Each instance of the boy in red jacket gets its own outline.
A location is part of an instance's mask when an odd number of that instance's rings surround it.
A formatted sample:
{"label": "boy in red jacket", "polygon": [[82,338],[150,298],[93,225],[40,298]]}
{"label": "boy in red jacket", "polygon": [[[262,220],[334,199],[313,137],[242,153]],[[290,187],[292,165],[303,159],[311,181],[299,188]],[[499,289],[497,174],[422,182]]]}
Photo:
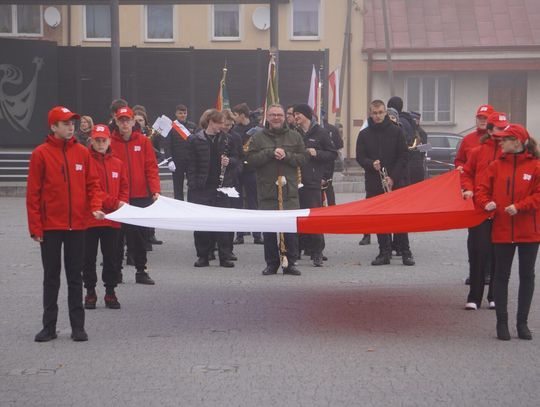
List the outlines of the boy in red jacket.
{"label": "boy in red jacket", "polygon": [[42,262],[44,270],[43,295],[43,328],[35,337],[35,342],[45,342],[56,338],[56,326],[58,311],[57,302],[60,280],[62,246],[64,246],[64,263],[68,288],[68,301],[70,322],[72,329],[71,338],[75,341],[87,341],[88,337],[84,327],[84,310],[82,302],[82,282],[81,273],[83,264],[84,238],[89,207],[95,219],[103,219],[104,214],[101,210],[100,186],[98,177],[92,165],[88,149],[78,143],[74,136],[74,119],[80,119],[78,115],[61,106],[57,106],[48,113],[49,134],[45,142],[34,150],[30,160],[27,187],[27,211],[30,235],[35,241],[40,243]]}
{"label": "boy in red jacket", "polygon": [[[96,259],[99,242],[103,258],[102,279],[105,285],[106,293],[104,300],[107,308],[119,309],[120,305],[115,293],[115,288],[117,284],[117,272],[115,265],[116,246],[118,239],[119,223],[107,220],[96,220],[89,213],[85,241],[85,252],[83,272],[83,282],[87,292],[84,303],[85,309],[95,309],[97,300],[96,289],[97,278],[96,269]],[[99,175],[102,192],[103,208],[104,212],[109,213],[114,211],[123,205],[129,198],[129,188],[126,169],[121,160],[112,156],[110,134],[108,126],[104,124],[98,124],[91,129],[91,140],[90,151],[93,163]]]}
{"label": "boy in red jacket", "polygon": [[[118,128],[113,131],[111,139],[111,148],[114,156],[118,158],[126,165],[129,185],[129,204],[140,208],[148,206],[160,196],[160,183],[156,158],[151,141],[138,130],[134,129],[135,122],[133,110],[127,106],[117,109],[115,119]],[[145,246],[146,240],[145,227],[124,224],[121,229],[124,231],[129,252],[133,253],[136,270],[136,283],[153,285],[155,282],[150,277],[146,270],[147,258]],[[117,252],[121,251],[119,246]]]}

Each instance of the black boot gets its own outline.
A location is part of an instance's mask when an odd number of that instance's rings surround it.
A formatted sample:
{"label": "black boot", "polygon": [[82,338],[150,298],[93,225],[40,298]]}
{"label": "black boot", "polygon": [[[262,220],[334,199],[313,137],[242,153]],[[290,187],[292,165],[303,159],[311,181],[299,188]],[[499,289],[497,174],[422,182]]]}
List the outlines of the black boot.
{"label": "black boot", "polygon": [[135,275],[135,279],[136,283],[140,284],[149,285],[153,285],[155,284],[154,280],[150,278],[148,273],[146,271],[142,270],[143,271],[137,271]]}
{"label": "black boot", "polygon": [[369,234],[365,234],[359,243],[359,245],[369,245],[371,242],[371,235]]}
{"label": "black boot", "polygon": [[387,253],[379,253],[375,260],[374,260],[370,263],[374,266],[385,265],[390,264],[390,255]]}
{"label": "black boot", "polygon": [[35,337],[35,342],[47,342],[57,338],[56,329],[55,327],[46,327],[41,330]]}
{"label": "black boot", "polygon": [[496,327],[497,333],[497,337],[499,340],[503,340],[507,341],[511,339],[508,326],[508,315],[507,313],[505,314],[497,314],[497,323]]}
{"label": "black boot", "polygon": [[403,251],[402,254],[402,261],[403,265],[410,266],[414,266],[415,264],[412,253],[409,251]]}

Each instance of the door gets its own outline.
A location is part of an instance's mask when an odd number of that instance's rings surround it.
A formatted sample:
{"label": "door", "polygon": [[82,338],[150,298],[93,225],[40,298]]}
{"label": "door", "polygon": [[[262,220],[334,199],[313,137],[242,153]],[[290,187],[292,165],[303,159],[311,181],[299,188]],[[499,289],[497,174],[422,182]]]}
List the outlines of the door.
{"label": "door", "polygon": [[510,122],[519,123],[526,126],[527,94],[527,73],[507,72],[509,73],[499,73],[490,75],[489,82],[489,88],[488,103],[492,105],[496,111],[507,113]]}

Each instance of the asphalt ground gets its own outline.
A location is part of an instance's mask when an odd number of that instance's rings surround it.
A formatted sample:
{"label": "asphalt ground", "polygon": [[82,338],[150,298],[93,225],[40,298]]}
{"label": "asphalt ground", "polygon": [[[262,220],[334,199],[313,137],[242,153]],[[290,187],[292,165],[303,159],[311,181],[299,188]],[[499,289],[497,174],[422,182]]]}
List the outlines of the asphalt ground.
{"label": "asphalt ground", "polygon": [[[32,340],[41,327],[42,299],[42,270],[38,245],[28,237],[24,198],[0,198],[0,406],[472,406],[540,406],[540,312],[537,297],[531,311],[530,326],[535,336],[531,342],[518,339],[514,328],[517,299],[517,268],[512,272],[509,305],[512,340],[506,343],[495,338],[495,314],[485,306],[477,311],[464,311],[468,287],[462,284],[468,269],[464,230],[414,234],[409,237],[417,265],[408,268],[395,258],[390,266],[372,267],[369,262],[378,254],[376,244],[358,247],[359,235],[326,235],[326,255],[330,258],[323,268],[314,268],[306,258],[298,264],[303,276],[261,276],[264,266],[262,246],[253,246],[251,237],[234,250],[239,259],[233,269],[220,268],[214,260],[208,268],[194,269],[195,254],[192,233],[158,230],[158,237],[166,242],[149,253],[149,273],[156,281],[155,287],[134,284],[134,267],[124,268],[125,283],[116,290],[123,309],[107,310],[103,303],[104,287],[98,286],[98,309],[85,312],[89,342],[75,343],[70,339],[65,280],[63,276],[59,300],[58,340],[38,344]],[[338,194],[339,202],[359,199],[359,194]]]}

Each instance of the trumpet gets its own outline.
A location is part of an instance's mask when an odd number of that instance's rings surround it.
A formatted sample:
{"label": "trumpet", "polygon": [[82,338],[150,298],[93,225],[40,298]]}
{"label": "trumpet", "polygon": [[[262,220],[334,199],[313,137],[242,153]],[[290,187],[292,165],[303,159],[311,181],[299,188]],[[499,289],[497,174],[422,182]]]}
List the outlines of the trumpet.
{"label": "trumpet", "polygon": [[380,179],[381,179],[381,183],[384,193],[387,193],[391,191],[391,188],[388,182],[387,177],[388,179],[388,174],[386,168],[382,167],[379,171]]}

